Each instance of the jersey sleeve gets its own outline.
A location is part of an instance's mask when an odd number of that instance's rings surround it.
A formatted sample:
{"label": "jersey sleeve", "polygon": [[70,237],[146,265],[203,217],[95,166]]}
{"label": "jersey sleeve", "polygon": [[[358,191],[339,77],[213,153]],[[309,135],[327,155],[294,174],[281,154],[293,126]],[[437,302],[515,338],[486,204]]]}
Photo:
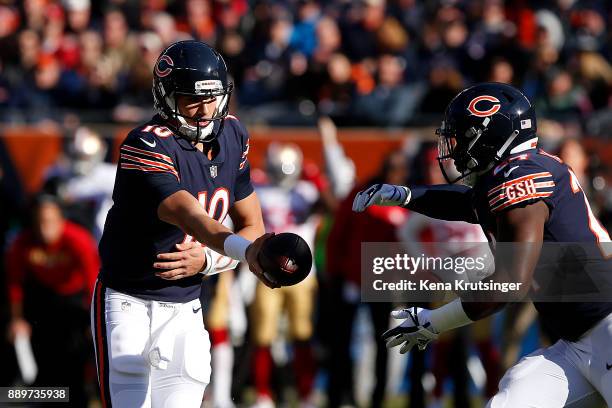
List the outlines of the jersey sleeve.
{"label": "jersey sleeve", "polygon": [[554,192],[555,186],[554,178],[552,173],[542,166],[530,160],[518,160],[509,163],[503,167],[494,169],[494,174],[490,182],[487,187],[487,193],[488,207],[492,214],[497,214],[518,207],[523,207],[541,200],[545,202],[548,206],[554,206],[553,202],[550,198]]}
{"label": "jersey sleeve", "polygon": [[234,187],[235,201],[239,201],[249,196],[254,190],[251,180],[250,173],[250,166],[248,158],[248,155],[250,147],[250,141],[248,133],[245,127],[233,116],[228,116],[228,119],[235,123],[239,137],[240,143],[240,155],[237,175]]}
{"label": "jersey sleeve", "polygon": [[145,133],[141,133],[128,138],[122,145],[120,149],[120,157],[118,167],[118,176],[127,191],[134,193],[142,194],[148,199],[152,201],[156,208],[164,199],[181,189],[179,173],[171,156],[158,140],[152,135]]}

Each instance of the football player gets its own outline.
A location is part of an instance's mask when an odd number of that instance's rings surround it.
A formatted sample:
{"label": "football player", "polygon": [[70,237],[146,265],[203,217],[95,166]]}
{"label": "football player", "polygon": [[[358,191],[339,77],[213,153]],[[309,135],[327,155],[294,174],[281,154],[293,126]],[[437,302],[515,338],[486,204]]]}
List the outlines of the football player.
{"label": "football player", "polygon": [[[495,281],[504,281],[504,273],[513,276],[535,295],[539,289],[534,280],[534,270],[540,266],[545,255],[543,242],[570,242],[593,246],[598,252],[589,259],[590,263],[609,269],[606,263],[609,235],[594,216],[587,200],[572,170],[559,159],[538,148],[534,107],[520,91],[508,85],[497,83],[483,83],[471,87],[458,94],[447,107],[444,119],[439,130],[439,164],[449,183],[463,179],[466,185],[439,185],[410,187],[378,184],[358,193],[354,199],[353,210],[359,212],[372,205],[399,205],[435,218],[450,220],[461,220],[480,224],[493,248],[500,242],[527,243],[523,245],[515,244],[514,257],[500,257],[499,244],[495,257],[495,272],[489,277]],[[498,392],[489,402],[489,407],[560,407],[576,404],[591,406],[603,398],[609,406],[612,401],[612,302],[543,302],[533,301],[542,321],[559,339],[555,344],[526,356],[507,372],[500,382]],[[411,308],[393,312],[393,317],[404,321],[384,334],[388,347],[402,345],[400,352],[405,354],[415,343],[422,349],[442,332],[466,325],[494,313],[506,303],[488,296],[486,302],[468,302],[458,299],[434,310]],[[453,162],[457,175],[451,176],[448,165]]]}
{"label": "football player", "polygon": [[[92,323],[101,395],[103,406],[130,407],[199,407],[210,376],[210,343],[208,334],[204,327],[199,296],[202,275],[183,257],[195,240],[205,245],[206,257],[200,273],[207,274],[227,269],[226,256],[249,264],[250,270],[269,286],[276,286],[264,277],[256,259],[262,244],[269,235],[265,235],[259,202],[251,184],[248,159],[249,143],[247,132],[235,116],[227,114],[232,87],[223,57],[211,47],[199,41],[181,41],[171,45],[162,52],[154,67],[153,96],[157,114],[147,123],[132,130],[122,144],[113,196],[114,204],[108,214],[100,244],[101,268],[92,303]],[[227,215],[231,215],[237,234],[233,233],[221,223]],[[176,246],[181,252],[172,253]]]}
{"label": "football player", "polygon": [[[317,288],[314,267],[312,273],[299,284],[272,290],[261,283],[257,284],[251,309],[252,337],[255,347],[253,358],[253,376],[257,393],[256,408],[271,408],[275,407],[271,386],[273,362],[271,348],[278,335],[279,323],[283,314],[287,313],[294,358],[293,362],[296,378],[296,386],[301,406],[309,406],[316,368],[311,344],[313,311]],[[319,200],[319,192],[314,183],[301,179],[303,174],[303,154],[298,145],[273,143],[268,146],[266,157],[266,171],[269,183],[254,185],[261,203],[265,229],[277,233],[292,232],[304,237],[312,249],[319,216],[313,212]]]}

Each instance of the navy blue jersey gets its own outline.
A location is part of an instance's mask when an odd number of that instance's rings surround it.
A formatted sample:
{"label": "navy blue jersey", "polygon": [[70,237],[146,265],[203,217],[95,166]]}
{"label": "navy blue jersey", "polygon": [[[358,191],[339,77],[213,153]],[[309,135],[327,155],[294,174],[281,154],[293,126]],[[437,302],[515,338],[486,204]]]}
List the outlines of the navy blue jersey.
{"label": "navy blue jersey", "polygon": [[[557,157],[549,154],[540,149],[529,149],[512,155],[481,178],[472,191],[477,220],[491,241],[497,236],[496,217],[500,214],[511,209],[528,205],[541,200],[549,207],[549,218],[545,223],[544,242],[571,243],[591,243],[590,247],[597,249],[597,253],[591,255],[600,268],[610,268],[606,253],[600,252],[599,243],[611,241],[609,235],[592,213],[587,199],[571,169]],[[557,336],[570,340],[575,340],[601,319],[612,312],[612,303],[602,302],[579,302],[567,303],[533,302],[540,314],[543,324]],[[543,254],[537,266],[544,264]],[[546,259],[547,264],[552,260]]]}
{"label": "navy blue jersey", "polygon": [[186,302],[199,297],[201,274],[169,282],[154,275],[159,271],[152,268],[157,254],[175,251],[175,244],[192,240],[182,230],[159,219],[157,213],[158,206],[167,197],[180,190],[184,190],[195,196],[211,217],[222,222],[235,202],[245,198],[253,192],[247,155],[249,148],[248,133],[236,118],[230,115],[224,121],[223,131],[218,137],[219,153],[211,160],[188,141],[173,134],[160,117],[156,116],[149,122],[132,130],[122,144],[113,194],[114,203],[108,214],[100,244],[101,266],[100,278],[110,288],[146,299],[176,302]]}

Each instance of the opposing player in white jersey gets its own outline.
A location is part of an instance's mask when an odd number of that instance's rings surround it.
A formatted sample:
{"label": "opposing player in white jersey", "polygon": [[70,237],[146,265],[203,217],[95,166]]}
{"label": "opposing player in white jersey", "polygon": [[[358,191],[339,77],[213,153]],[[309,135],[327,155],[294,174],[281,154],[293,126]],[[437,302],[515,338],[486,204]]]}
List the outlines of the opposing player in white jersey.
{"label": "opposing player in white jersey", "polygon": [[116,165],[104,161],[107,150],[107,146],[98,133],[86,127],[79,127],[67,147],[67,157],[63,157],[54,165],[48,171],[43,189],[60,197],[68,217],[89,229],[98,240],[101,236],[107,214],[112,205],[112,195],[116,172]]}
{"label": "opposing player in white jersey", "polygon": [[[283,312],[287,313],[289,324],[289,335],[293,350],[293,360],[296,376],[296,386],[301,403],[308,405],[315,374],[314,358],[310,341],[313,333],[313,312],[317,285],[314,270],[304,281],[298,284],[273,290],[260,283],[257,285],[251,311],[252,336],[255,344],[253,363],[253,373],[257,394],[256,407],[261,408],[274,406],[272,393],[270,388],[272,363],[271,347],[279,332],[279,325]],[[264,223],[267,231],[278,233],[285,232],[292,232],[302,236],[314,249],[314,238],[317,225],[317,217],[314,213],[314,208],[319,199],[319,193],[315,185],[311,182],[301,179],[303,172],[303,158],[301,149],[297,145],[274,143],[268,147],[266,158],[266,171],[268,182],[255,187],[261,202]]]}

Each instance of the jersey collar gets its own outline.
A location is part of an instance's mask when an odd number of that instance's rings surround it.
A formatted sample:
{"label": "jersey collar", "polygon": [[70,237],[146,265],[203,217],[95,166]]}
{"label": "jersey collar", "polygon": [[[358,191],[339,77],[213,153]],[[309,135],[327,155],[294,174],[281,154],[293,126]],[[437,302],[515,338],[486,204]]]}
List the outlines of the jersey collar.
{"label": "jersey collar", "polygon": [[537,147],[538,141],[538,137],[534,137],[534,138],[528,140],[516,146],[510,151],[510,155],[521,152],[534,149]]}

